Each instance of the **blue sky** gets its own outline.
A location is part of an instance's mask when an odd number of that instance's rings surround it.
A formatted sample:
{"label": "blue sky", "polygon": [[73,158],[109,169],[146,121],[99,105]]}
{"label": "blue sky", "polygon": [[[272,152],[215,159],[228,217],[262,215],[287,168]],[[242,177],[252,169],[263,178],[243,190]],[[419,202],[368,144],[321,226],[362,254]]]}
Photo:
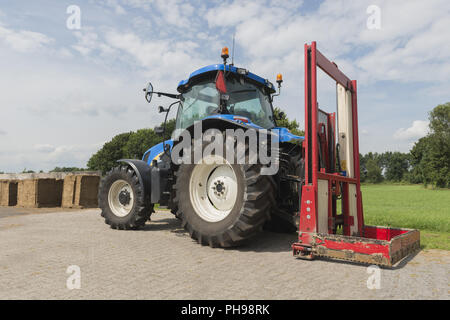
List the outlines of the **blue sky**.
{"label": "blue sky", "polygon": [[[406,151],[427,132],[427,114],[435,105],[450,101],[450,3],[446,1],[286,1],[187,1],[163,0],[47,1],[1,1],[0,7],[0,171],[15,172],[25,169],[48,170],[58,166],[85,166],[91,154],[118,133],[154,126],[163,121],[163,115],[157,114],[157,106],[168,102],[156,97],[149,106],[141,93],[146,83],[151,80],[156,90],[175,92],[177,83],[202,66],[220,62],[220,49],[226,45],[231,47],[232,35],[236,34],[235,64],[273,81],[277,73],[282,73],[284,78],[282,94],[274,104],[284,109],[290,118],[296,118],[303,128],[304,117],[303,92],[303,44],[315,40],[320,50],[337,64],[349,77],[358,81],[359,98],[360,152]],[[331,111],[335,108],[334,84],[323,76],[319,76],[319,102],[322,108]],[[72,4],[81,9],[80,29],[67,29],[67,8]],[[380,13],[380,29],[369,29],[366,22],[372,16],[371,5],[377,5]]]}

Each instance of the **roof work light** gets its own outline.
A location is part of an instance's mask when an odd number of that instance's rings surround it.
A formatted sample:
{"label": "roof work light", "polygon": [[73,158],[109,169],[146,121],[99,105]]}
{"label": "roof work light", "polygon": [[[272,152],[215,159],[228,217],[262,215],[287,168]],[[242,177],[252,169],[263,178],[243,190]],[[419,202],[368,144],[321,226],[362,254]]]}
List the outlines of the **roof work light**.
{"label": "roof work light", "polygon": [[278,83],[279,87],[283,81],[283,79],[282,74],[278,74],[276,80],[276,82]]}
{"label": "roof work light", "polygon": [[222,50],[221,57],[225,60],[229,58],[229,51],[228,47],[223,47]]}

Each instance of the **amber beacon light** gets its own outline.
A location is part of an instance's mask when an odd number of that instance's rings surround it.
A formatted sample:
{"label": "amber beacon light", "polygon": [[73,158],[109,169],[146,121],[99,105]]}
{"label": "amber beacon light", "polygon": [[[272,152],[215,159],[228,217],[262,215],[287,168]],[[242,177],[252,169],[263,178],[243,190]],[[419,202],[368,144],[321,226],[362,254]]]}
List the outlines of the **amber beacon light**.
{"label": "amber beacon light", "polygon": [[283,82],[283,79],[282,74],[277,74],[276,81],[279,85]]}
{"label": "amber beacon light", "polygon": [[228,47],[223,47],[222,50],[221,57],[224,59],[228,59],[229,57],[229,51]]}

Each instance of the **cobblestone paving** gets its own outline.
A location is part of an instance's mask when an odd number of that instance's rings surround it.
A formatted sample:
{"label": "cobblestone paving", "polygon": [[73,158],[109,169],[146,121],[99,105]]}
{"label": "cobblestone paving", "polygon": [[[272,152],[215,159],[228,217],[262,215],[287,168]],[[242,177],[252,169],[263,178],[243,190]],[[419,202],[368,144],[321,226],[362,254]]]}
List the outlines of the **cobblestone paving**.
{"label": "cobblestone paving", "polygon": [[[158,212],[152,216],[152,220],[140,231],[119,231],[110,229],[100,216],[98,209],[87,210],[20,215],[10,215],[0,219],[0,299],[449,299],[450,252],[436,250],[422,251],[411,259],[394,269],[381,269],[380,290],[367,288],[368,271],[366,266],[342,262],[332,262],[321,260],[305,261],[292,258],[290,247],[296,236],[265,232],[242,249],[214,249],[196,244],[181,227],[179,221],[167,212]],[[70,274],[65,272],[70,265],[79,265],[81,272],[81,288],[69,290],[65,284]]]}

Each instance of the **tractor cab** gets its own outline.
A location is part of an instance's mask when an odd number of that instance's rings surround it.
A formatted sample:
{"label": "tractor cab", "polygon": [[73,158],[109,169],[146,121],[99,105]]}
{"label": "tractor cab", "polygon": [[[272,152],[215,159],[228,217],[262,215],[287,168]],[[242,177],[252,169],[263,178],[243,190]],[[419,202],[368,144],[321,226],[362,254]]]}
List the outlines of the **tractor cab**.
{"label": "tractor cab", "polygon": [[[180,82],[177,89],[180,94],[180,102],[177,115],[176,129],[181,130],[185,129],[194,124],[194,122],[209,117],[228,115],[236,116],[236,120],[252,124],[265,129],[270,129],[276,126],[273,113],[271,94],[275,92],[274,86],[268,81],[251,73],[244,69],[235,67],[231,65],[216,64],[205,67],[192,73],[188,79]],[[223,118],[231,118],[226,116]]]}

